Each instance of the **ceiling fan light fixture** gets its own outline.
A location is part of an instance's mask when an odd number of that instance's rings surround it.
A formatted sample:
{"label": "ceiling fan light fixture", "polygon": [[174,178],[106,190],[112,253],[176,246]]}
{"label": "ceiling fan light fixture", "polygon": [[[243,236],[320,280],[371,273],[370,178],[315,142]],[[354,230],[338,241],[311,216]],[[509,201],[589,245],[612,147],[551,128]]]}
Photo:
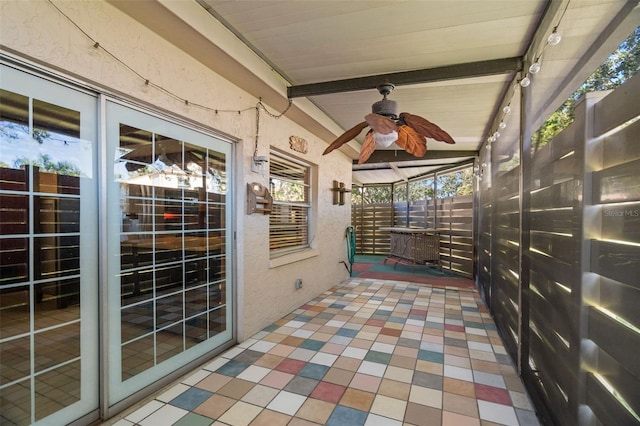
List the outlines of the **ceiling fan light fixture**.
{"label": "ceiling fan light fixture", "polygon": [[366,115],[365,120],[346,131],[336,139],[323,151],[324,156],[358,136],[366,127],[370,127],[362,143],[358,164],[364,164],[376,148],[388,148],[395,143],[397,147],[418,158],[423,157],[427,149],[427,138],[431,138],[441,142],[455,144],[454,139],[437,125],[420,116],[405,112],[398,114],[397,102],[387,99],[387,95],[396,87],[388,82],[377,86],[379,93],[383,95],[383,99],[372,105],[372,113]]}
{"label": "ceiling fan light fixture", "polygon": [[395,131],[387,134],[377,133],[379,132],[374,132],[373,137],[375,141],[377,146],[381,148],[387,148],[395,142],[398,138],[398,133]]}

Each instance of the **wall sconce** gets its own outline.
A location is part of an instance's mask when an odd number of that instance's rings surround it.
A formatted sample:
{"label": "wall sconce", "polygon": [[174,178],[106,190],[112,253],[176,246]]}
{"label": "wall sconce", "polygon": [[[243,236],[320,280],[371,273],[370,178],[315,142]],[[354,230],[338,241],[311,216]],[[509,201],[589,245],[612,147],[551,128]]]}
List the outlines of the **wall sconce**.
{"label": "wall sconce", "polygon": [[260,173],[258,174],[264,175],[265,170],[268,163],[268,157],[264,156],[253,156],[251,160],[251,171],[255,173]]}
{"label": "wall sconce", "polygon": [[332,189],[333,193],[333,205],[344,205],[345,203],[344,197],[345,193],[351,192],[351,190],[345,188],[345,183],[334,180]]}

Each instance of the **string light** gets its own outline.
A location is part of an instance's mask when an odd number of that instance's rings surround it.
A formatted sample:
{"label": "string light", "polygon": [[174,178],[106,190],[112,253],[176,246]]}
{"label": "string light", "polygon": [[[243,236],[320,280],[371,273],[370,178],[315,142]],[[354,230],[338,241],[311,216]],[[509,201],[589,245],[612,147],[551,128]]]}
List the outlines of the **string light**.
{"label": "string light", "polygon": [[[533,56],[535,59],[533,63],[528,67],[527,71],[522,77],[514,86],[512,96],[507,105],[502,108],[503,115],[497,127],[501,130],[505,129],[507,126],[505,119],[506,115],[510,113],[512,109],[511,104],[511,100],[516,93],[517,85],[523,88],[529,87],[532,82],[530,75],[538,74],[542,68],[542,58],[545,51],[548,46],[556,46],[561,42],[562,37],[558,30],[559,27],[570,4],[570,0],[566,4],[564,9],[559,17],[557,25],[553,29],[551,33],[547,38],[546,42],[542,47],[541,51],[537,55]],[[500,132],[496,130],[486,139],[486,150],[490,151],[493,143],[500,137]]]}
{"label": "string light", "polygon": [[557,32],[557,25],[547,39],[548,46],[549,45],[550,45],[554,46],[558,44],[559,44],[562,39],[561,35]]}
{"label": "string light", "polygon": [[190,107],[194,107],[213,112],[217,115],[220,112],[237,112],[238,114],[258,108],[262,108],[267,114],[273,118],[279,118],[288,112],[292,105],[293,100],[288,98],[288,104],[282,112],[278,113],[272,113],[267,110],[261,100],[256,105],[239,110],[224,110],[210,107],[200,104],[191,102],[185,99],[173,92],[159,85],[152,82],[134,69],[114,54],[108,50],[92,37],[66,14],[51,0],[47,2],[54,8],[88,39],[91,43],[91,53],[102,51],[132,73],[143,82],[142,92],[146,92],[151,86],[156,89],[177,100],[182,103],[185,109],[189,109]]}
{"label": "string light", "polygon": [[539,72],[541,68],[540,58],[539,58],[529,67],[529,71],[531,74],[535,74]]}

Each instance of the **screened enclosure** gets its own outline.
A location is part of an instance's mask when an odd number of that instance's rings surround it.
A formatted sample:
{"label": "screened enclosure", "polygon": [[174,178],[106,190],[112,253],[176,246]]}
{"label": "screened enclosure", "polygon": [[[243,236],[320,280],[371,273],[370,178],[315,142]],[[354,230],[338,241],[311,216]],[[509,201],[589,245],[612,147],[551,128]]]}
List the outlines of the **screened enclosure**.
{"label": "screened enclosure", "polygon": [[408,180],[386,184],[354,186],[352,194],[352,223],[356,232],[356,252],[360,254],[388,255],[390,251],[390,232],[382,228],[397,227],[432,229],[438,233],[440,241],[440,263],[442,268],[463,276],[471,277],[473,270],[473,243],[472,239],[473,197],[473,162],[468,162],[452,168],[440,170]]}

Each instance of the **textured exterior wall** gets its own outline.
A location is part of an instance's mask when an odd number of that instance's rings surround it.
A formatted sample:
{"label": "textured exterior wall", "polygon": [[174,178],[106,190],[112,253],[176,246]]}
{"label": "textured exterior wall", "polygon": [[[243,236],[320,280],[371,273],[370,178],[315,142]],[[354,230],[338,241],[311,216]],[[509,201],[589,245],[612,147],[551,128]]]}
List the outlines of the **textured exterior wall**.
{"label": "textured exterior wall", "polygon": [[[316,231],[313,243],[316,256],[277,267],[270,267],[268,248],[268,215],[246,215],[245,196],[247,183],[255,181],[268,185],[268,177],[250,172],[250,158],[254,151],[256,125],[255,107],[259,100],[232,84],[190,56],[109,4],[101,1],[54,2],[56,6],[103,47],[143,77],[139,77],[103,51],[93,49],[91,41],[50,3],[45,1],[1,1],[0,6],[0,42],[4,53],[25,59],[108,93],[141,103],[217,130],[237,139],[235,215],[237,235],[238,338],[242,340],[349,276],[346,270],[339,262],[346,259],[344,231],[350,220],[350,206],[332,206],[331,184],[334,179],[351,185],[351,160],[338,151],[324,158],[320,155],[327,144],[284,116],[278,120],[261,113],[258,155],[268,155],[270,145],[316,165],[318,170]],[[144,78],[195,104],[200,104],[220,111],[216,112],[190,106],[153,87],[145,87]],[[309,150],[306,155],[290,151],[288,140],[293,134],[308,140]],[[303,279],[303,289],[296,290],[294,284],[297,278]]]}

